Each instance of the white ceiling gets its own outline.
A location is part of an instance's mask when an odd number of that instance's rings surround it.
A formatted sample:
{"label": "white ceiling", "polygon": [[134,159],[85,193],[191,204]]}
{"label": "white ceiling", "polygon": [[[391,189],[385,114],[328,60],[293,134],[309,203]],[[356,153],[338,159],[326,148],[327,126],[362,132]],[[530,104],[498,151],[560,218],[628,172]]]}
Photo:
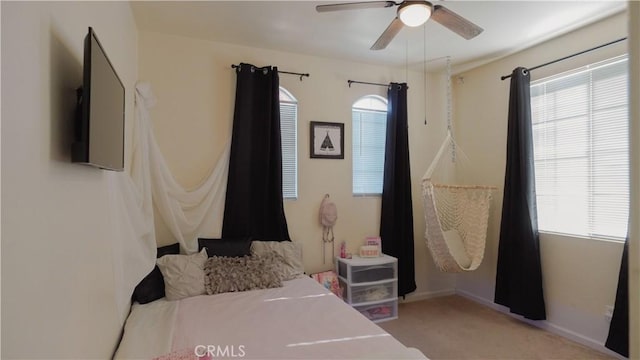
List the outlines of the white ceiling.
{"label": "white ceiling", "polygon": [[316,12],[315,5],[341,2],[335,1],[135,1],[131,4],[139,30],[166,33],[222,42],[382,65],[422,67],[425,57],[430,68],[443,66],[442,57],[450,56],[453,64],[463,68],[507,55],[619,12],[626,8],[626,1],[461,1],[432,1],[442,5],[484,28],[484,32],[472,40],[466,40],[433,21],[428,21],[424,26],[416,28],[405,27],[385,50],[373,51],[368,49],[395,17],[397,7],[321,13]]}

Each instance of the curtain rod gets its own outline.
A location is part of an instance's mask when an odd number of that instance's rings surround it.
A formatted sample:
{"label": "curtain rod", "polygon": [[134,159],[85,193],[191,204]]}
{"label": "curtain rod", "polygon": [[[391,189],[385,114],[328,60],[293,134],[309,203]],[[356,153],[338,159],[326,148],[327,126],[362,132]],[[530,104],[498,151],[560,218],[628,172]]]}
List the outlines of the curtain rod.
{"label": "curtain rod", "polygon": [[308,73],[299,73],[293,72],[281,71],[277,71],[280,73],[286,74],[295,75],[299,76],[300,81],[304,80],[303,79],[303,77],[310,77],[310,74]]}
{"label": "curtain rod", "polygon": [[[559,62],[573,57],[605,47],[622,41],[627,40],[627,36],[622,38],[618,39],[598,46],[585,50],[551,61],[546,63],[529,68],[527,70],[531,71],[539,68]],[[511,73],[510,75],[501,76],[501,81],[511,77]]]}
{"label": "curtain rod", "polygon": [[349,87],[351,87],[351,84],[355,83],[358,84],[364,84],[371,85],[388,87],[389,85],[390,84],[386,84],[367,82],[351,80],[347,80]]}
{"label": "curtain rod", "polygon": [[[303,79],[303,77],[310,77],[310,74],[308,73],[300,73],[294,72],[282,71],[278,70],[278,73],[293,75],[296,75],[300,77],[300,81],[304,80]],[[230,66],[234,69],[241,67],[238,65],[233,64]],[[260,67],[259,69],[261,69]]]}
{"label": "curtain rod", "polygon": [[[387,84],[377,83],[367,82],[352,80],[347,80],[349,88],[353,83],[360,84],[364,84],[369,85],[380,86],[389,87],[390,85],[391,84]],[[409,88],[407,85],[407,89]]]}

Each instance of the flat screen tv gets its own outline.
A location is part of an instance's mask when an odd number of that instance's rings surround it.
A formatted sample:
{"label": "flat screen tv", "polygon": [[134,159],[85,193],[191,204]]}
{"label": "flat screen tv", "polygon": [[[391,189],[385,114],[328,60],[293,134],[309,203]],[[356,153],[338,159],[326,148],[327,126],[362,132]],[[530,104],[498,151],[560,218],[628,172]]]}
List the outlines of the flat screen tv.
{"label": "flat screen tv", "polygon": [[90,26],[84,42],[83,84],[77,91],[78,100],[75,123],[75,138],[72,147],[72,162],[85,164],[108,170],[124,171],[125,88],[102,47],[94,30]]}

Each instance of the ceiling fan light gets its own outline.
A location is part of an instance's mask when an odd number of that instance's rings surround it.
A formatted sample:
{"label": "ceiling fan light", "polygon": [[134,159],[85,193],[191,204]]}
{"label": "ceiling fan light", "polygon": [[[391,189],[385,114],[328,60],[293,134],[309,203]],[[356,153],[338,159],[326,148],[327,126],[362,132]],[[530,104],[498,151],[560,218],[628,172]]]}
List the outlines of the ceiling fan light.
{"label": "ceiling fan light", "polygon": [[424,3],[415,3],[402,6],[398,9],[398,15],[400,19],[406,26],[415,27],[419,26],[423,24],[428,20],[431,15],[431,7]]}

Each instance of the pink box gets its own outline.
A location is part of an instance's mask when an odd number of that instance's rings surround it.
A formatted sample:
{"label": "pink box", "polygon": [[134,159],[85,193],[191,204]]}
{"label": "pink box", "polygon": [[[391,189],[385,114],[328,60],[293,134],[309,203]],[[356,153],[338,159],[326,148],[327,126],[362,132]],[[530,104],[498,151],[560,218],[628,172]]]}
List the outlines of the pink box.
{"label": "pink box", "polygon": [[374,245],[378,247],[380,256],[382,256],[381,238],[380,237],[376,237],[372,236],[370,237],[366,237],[365,241],[365,245]]}

